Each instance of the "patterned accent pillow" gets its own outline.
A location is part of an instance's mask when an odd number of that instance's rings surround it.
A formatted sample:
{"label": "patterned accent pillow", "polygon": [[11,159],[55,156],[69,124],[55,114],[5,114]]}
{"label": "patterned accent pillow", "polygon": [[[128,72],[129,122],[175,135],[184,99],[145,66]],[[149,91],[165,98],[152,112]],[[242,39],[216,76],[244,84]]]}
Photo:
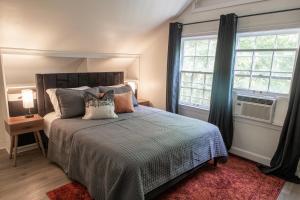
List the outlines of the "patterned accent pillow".
{"label": "patterned accent pillow", "polygon": [[115,91],[112,90],[108,91],[102,95],[99,94],[97,95],[87,92],[86,93],[84,98],[85,104],[85,114],[83,118],[81,119],[101,119],[118,118],[118,117],[114,111],[115,110],[114,101],[114,92]]}
{"label": "patterned accent pillow", "polygon": [[104,93],[110,90],[113,90],[114,92],[114,94],[120,94],[130,92],[132,92],[132,102],[134,107],[138,106],[138,103],[136,97],[135,97],[131,87],[128,85],[124,85],[120,84],[122,85],[110,86],[99,86],[99,91],[100,93]]}

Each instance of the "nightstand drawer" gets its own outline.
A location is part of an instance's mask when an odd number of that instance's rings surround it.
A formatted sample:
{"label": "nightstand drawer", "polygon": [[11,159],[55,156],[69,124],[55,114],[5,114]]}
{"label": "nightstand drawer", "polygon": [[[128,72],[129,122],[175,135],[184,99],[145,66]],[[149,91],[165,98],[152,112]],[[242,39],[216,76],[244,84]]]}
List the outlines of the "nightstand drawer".
{"label": "nightstand drawer", "polygon": [[43,129],[44,124],[43,123],[43,118],[37,115],[33,116],[35,117],[30,118],[26,118],[23,116],[16,117],[12,117],[5,121],[5,127],[7,131],[10,135],[16,135],[25,133],[38,131]]}
{"label": "nightstand drawer", "polygon": [[22,133],[31,132],[43,129],[43,121],[32,121],[34,122],[29,122],[18,124],[10,125],[9,129],[8,131],[12,134],[17,134]]}

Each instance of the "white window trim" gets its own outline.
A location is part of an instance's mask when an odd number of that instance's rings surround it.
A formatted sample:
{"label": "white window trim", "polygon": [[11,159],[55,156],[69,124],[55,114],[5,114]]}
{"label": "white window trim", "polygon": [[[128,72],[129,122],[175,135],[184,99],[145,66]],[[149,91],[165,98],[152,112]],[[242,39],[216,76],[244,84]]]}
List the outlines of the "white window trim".
{"label": "white window trim", "polygon": [[[292,34],[296,32],[298,32],[299,33],[298,44],[300,44],[300,29],[298,28],[294,28],[292,29],[285,29],[262,31],[247,32],[237,33],[237,36],[236,47],[240,46],[239,45],[238,41],[239,42],[238,38],[240,37],[251,36],[261,36],[268,35],[276,33],[277,34]],[[255,96],[261,96],[280,97],[289,97],[290,95],[291,85],[288,93],[287,94],[262,91],[258,91],[252,90],[233,88],[233,92],[239,93],[252,95]],[[238,48],[235,49],[236,53],[239,52],[245,52],[266,51],[273,51],[271,52],[278,51],[296,51],[296,58],[294,62],[294,69],[293,69],[291,82],[293,81],[295,68],[296,63],[299,52],[299,47],[297,48],[277,49],[238,49]]]}
{"label": "white window trim", "polygon": [[[250,36],[257,35],[255,36],[268,35],[275,32],[277,33],[275,34],[286,34],[298,32],[299,32],[300,35],[300,28],[294,28],[290,29],[277,29],[265,31],[250,31],[237,33],[237,38],[236,47],[238,46],[238,37],[241,36]],[[246,94],[261,97],[261,96],[280,97],[289,97],[290,95],[290,90],[288,94],[275,93],[269,92],[261,92],[252,90],[238,89],[233,88],[233,93],[241,94],[239,93]],[[181,40],[181,46],[183,47],[184,40],[185,41],[189,40],[202,39],[212,39],[217,38],[218,33],[214,34],[206,35],[195,36],[191,36],[183,37]],[[206,106],[196,106],[179,102],[179,105],[187,107],[189,107],[206,111],[210,111],[210,108]],[[298,54],[300,53],[300,49],[297,48],[292,50],[296,50],[296,57],[294,65],[294,69],[292,73],[292,81],[294,77],[295,66],[297,61]],[[181,48],[180,57],[180,75],[183,64],[183,48]],[[245,51],[247,50],[240,50],[236,48],[236,53],[237,52]],[[263,49],[261,50],[265,51],[268,49]],[[299,38],[299,45],[300,43],[300,36]],[[281,49],[286,51],[288,49]],[[255,49],[256,52],[259,49]],[[271,50],[274,51],[274,49]],[[181,79],[180,82],[181,84]],[[180,96],[180,91],[179,94]]]}
{"label": "white window trim", "polygon": [[[185,41],[201,39],[201,40],[210,39],[217,39],[217,34],[213,34],[215,35],[196,36],[193,36],[183,37],[181,40],[180,60],[180,76],[179,83],[181,84],[181,75],[183,64],[183,51],[184,51],[182,47],[183,47]],[[199,105],[198,106],[190,104],[186,104],[182,103],[179,100],[179,105],[182,105],[188,107],[195,108],[203,110],[209,111],[209,106]],[[180,84],[179,86],[179,99],[180,97],[180,90],[181,86]]]}

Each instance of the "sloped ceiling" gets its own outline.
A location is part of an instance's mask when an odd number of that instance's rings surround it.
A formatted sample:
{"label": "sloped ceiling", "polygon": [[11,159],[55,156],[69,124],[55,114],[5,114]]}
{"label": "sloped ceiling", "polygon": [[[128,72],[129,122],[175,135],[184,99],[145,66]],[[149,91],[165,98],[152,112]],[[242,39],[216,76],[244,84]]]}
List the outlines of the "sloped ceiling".
{"label": "sloped ceiling", "polygon": [[0,47],[6,47],[57,50],[88,51],[95,51],[107,53],[140,53],[144,47],[143,45],[153,30],[171,18],[179,14],[190,4],[192,0],[24,0],[0,0]]}

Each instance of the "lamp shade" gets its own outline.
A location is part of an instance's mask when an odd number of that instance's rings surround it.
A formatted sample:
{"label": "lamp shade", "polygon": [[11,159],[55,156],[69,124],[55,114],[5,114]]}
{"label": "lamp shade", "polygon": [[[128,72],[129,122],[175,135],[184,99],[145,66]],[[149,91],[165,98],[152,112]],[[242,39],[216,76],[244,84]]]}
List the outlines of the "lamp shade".
{"label": "lamp shade", "polygon": [[125,84],[129,85],[134,93],[135,94],[137,90],[137,81],[135,80],[128,80],[124,82],[126,83]]}
{"label": "lamp shade", "polygon": [[32,108],[34,107],[33,96],[33,91],[29,89],[26,89],[21,91],[22,96],[23,106],[25,108]]}

